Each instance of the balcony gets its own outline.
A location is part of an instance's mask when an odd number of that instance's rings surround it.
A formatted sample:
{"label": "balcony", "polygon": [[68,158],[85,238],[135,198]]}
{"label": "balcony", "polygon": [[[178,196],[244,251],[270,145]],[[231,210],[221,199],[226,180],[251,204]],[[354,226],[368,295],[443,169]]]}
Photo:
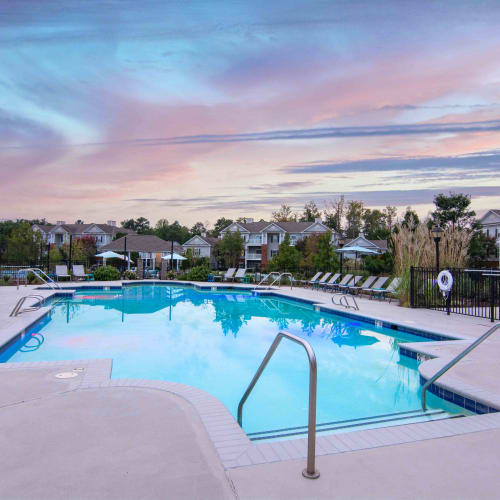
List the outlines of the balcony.
{"label": "balcony", "polygon": [[260,253],[246,253],[245,256],[246,259],[249,260],[258,260],[260,261],[262,257],[262,254]]}
{"label": "balcony", "polygon": [[259,235],[259,237],[250,237],[246,243],[248,245],[261,245],[262,243],[262,239]]}

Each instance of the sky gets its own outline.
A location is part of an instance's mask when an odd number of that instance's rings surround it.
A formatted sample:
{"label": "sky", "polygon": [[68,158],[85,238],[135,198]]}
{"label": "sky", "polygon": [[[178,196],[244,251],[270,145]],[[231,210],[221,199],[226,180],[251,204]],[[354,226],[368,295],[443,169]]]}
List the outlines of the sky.
{"label": "sky", "polygon": [[0,0],[0,217],[96,222],[143,216],[155,223],[160,217],[190,225],[198,221],[213,223],[218,217],[267,219],[284,202],[298,211],[311,199],[320,207],[343,194],[347,200],[361,200],[372,209],[394,204],[402,213],[409,204],[425,217],[436,193],[467,192],[479,214],[500,204],[500,1],[356,1],[226,0],[222,1],[116,0]]}

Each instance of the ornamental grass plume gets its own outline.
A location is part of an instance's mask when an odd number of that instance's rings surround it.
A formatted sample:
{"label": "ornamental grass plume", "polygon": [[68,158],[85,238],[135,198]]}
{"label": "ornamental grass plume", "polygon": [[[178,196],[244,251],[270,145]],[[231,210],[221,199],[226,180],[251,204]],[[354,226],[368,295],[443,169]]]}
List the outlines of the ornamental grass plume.
{"label": "ornamental grass plume", "polygon": [[[402,279],[397,291],[402,306],[408,306],[410,293],[410,267],[422,267],[431,268],[435,266],[435,243],[432,235],[426,223],[417,224],[413,220],[408,223],[400,223],[396,227],[392,237],[394,256],[394,274]],[[444,231],[440,243],[440,268],[462,267],[466,264],[469,246],[473,233],[470,229],[448,226]]]}

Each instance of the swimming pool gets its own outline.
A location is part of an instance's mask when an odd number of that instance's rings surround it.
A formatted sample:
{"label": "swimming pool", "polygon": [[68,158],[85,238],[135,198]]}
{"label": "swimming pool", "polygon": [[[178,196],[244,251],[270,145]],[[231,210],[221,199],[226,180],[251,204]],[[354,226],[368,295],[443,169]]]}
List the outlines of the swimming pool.
{"label": "swimming pool", "polygon": [[[168,380],[198,387],[218,397],[235,417],[241,397],[277,333],[285,330],[308,340],[316,353],[318,368],[317,423],[339,421],[420,409],[418,361],[399,354],[398,343],[426,341],[422,337],[381,327],[335,314],[316,311],[312,305],[273,296],[261,297],[240,291],[199,291],[191,287],[174,285],[136,285],[114,290],[80,290],[71,298],[58,301],[46,317],[31,329],[28,335],[13,344],[0,355],[2,362],[22,362],[113,358],[112,377]],[[245,405],[244,430],[249,433],[302,426],[307,423],[308,395],[308,361],[301,347],[285,340],[279,347]],[[452,411],[461,411],[433,396],[428,403]]]}

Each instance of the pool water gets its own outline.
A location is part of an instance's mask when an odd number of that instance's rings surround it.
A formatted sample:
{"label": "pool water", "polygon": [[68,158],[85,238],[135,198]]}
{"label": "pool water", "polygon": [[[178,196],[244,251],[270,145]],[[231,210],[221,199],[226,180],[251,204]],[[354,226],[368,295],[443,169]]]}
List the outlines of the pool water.
{"label": "pool water", "polygon": [[[420,409],[420,386],[416,360],[399,355],[399,342],[418,342],[426,339],[333,314],[316,312],[311,305],[275,297],[257,297],[248,292],[218,292],[198,291],[190,287],[157,285],[137,285],[117,290],[77,291],[73,299],[64,299],[54,305],[47,318],[35,326],[30,335],[3,352],[0,361],[23,362],[102,358],[113,358],[112,378],[161,379],[195,386],[217,396],[235,417],[239,401],[277,333],[285,330],[308,340],[316,353],[318,370],[317,423]],[[245,405],[243,430],[250,432],[303,425],[307,424],[308,392],[308,359],[302,347],[284,338]],[[431,397],[431,405],[440,400]]]}

